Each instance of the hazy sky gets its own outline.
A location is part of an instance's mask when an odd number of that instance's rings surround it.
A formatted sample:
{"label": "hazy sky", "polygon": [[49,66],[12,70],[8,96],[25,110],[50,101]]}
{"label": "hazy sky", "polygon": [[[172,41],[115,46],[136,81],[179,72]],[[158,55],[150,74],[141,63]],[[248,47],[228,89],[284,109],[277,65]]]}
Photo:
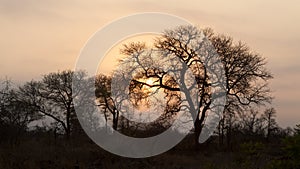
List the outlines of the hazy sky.
{"label": "hazy sky", "polygon": [[236,40],[240,40],[246,43],[255,51],[267,58],[269,68],[275,77],[270,84],[275,96],[274,104],[278,112],[278,120],[281,126],[293,126],[300,121],[300,91],[297,87],[300,87],[300,16],[300,1],[294,0],[281,1],[273,0],[260,0],[244,1],[238,0],[202,1],[179,1],[167,0],[163,1],[127,0],[118,1],[74,0],[65,1],[61,0],[0,0],[0,77],[8,76],[15,81],[21,82],[39,78],[44,74],[55,71],[73,68],[80,50],[91,35],[101,27],[118,18],[140,12],[162,12],[176,15],[184,18],[201,27],[211,27],[217,31],[231,36]]}

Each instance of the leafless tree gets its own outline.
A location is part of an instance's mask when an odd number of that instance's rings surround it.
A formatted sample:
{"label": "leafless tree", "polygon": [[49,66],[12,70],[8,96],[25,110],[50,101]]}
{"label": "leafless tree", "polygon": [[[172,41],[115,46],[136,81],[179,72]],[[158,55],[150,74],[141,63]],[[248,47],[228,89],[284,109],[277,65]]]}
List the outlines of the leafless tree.
{"label": "leafless tree", "polygon": [[38,119],[40,119],[40,116],[33,111],[30,106],[23,102],[22,101],[20,94],[19,96],[18,88],[14,87],[13,86],[12,82],[10,80],[6,80],[2,82],[0,89],[0,125],[1,131],[3,138],[4,138],[6,134],[5,133],[10,136],[11,141],[18,142],[18,139],[22,134],[24,132],[28,129],[28,124]]}
{"label": "leafless tree", "polygon": [[275,118],[276,116],[276,112],[275,108],[270,108],[265,110],[263,116],[262,114],[262,119],[264,120],[266,124],[265,129],[266,127],[266,135],[268,141],[270,137],[275,130],[278,129],[278,125]]}
{"label": "leafless tree", "polygon": [[[236,113],[241,112],[255,105],[261,105],[271,100],[269,87],[267,81],[272,78],[271,74],[267,71],[265,59],[258,54],[250,50],[248,46],[240,42],[234,43],[232,38],[228,36],[216,34],[210,29],[206,29],[202,32],[198,28],[191,26],[181,26],[172,30],[166,30],[163,35],[157,38],[154,45],[155,49],[166,52],[169,55],[175,55],[183,62],[184,62],[193,73],[197,83],[199,98],[199,108],[196,113],[191,116],[194,118],[194,123],[195,143],[197,144],[207,116],[210,110],[210,107],[212,103],[211,96],[211,87],[210,78],[208,72],[209,67],[205,67],[203,62],[197,54],[195,50],[189,47],[192,42],[195,38],[203,33],[206,37],[213,45],[221,60],[225,70],[227,102],[225,108],[225,113],[228,111]],[[155,78],[157,83],[155,84],[148,84],[141,80],[135,79],[135,82],[150,87],[154,87],[164,89],[171,91],[180,91],[180,88],[177,87],[168,82],[166,72],[149,68],[140,71],[144,78]],[[146,47],[137,42],[136,44],[126,45],[123,50],[123,54],[127,54],[131,58],[133,53],[138,54]],[[206,41],[202,43],[199,42],[199,47],[206,45]],[[189,109],[195,107],[195,105],[189,105]],[[194,111],[190,110],[191,114]]]}
{"label": "leafless tree", "polygon": [[[104,114],[104,116],[107,123],[110,120],[112,120],[113,128],[115,130],[117,130],[119,119],[119,112],[112,98],[111,97],[111,77],[104,75],[100,74],[96,76],[95,86],[96,90],[95,92],[97,99],[98,105]],[[111,117],[112,114],[112,119],[110,119]]]}
{"label": "leafless tree", "polygon": [[22,96],[22,102],[26,103],[32,107],[35,111],[44,116],[51,117],[58,126],[58,127],[62,127],[68,139],[69,138],[72,130],[79,126],[76,116],[74,108],[72,93],[72,78],[83,79],[86,75],[82,72],[75,72],[68,70],[62,72],[52,73],[45,75],[41,81],[32,81],[25,84],[24,86],[20,87],[20,93]]}

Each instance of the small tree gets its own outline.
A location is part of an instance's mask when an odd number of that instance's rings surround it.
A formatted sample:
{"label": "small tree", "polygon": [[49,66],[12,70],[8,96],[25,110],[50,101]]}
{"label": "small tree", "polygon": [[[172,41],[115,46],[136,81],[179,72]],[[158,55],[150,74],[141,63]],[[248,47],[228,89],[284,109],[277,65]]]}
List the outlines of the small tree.
{"label": "small tree", "polygon": [[26,131],[28,127],[28,124],[40,118],[40,116],[33,111],[30,106],[23,102],[22,103],[21,97],[17,88],[14,88],[12,83],[10,80],[6,80],[1,84],[0,93],[0,127],[1,131],[0,131],[3,138],[7,136],[13,141],[18,142],[19,137],[23,134],[22,133]]}
{"label": "small tree", "polygon": [[297,124],[294,129],[294,134],[296,135],[300,135],[300,124]]}
{"label": "small tree", "polygon": [[278,125],[275,118],[276,116],[276,110],[274,108],[270,108],[265,110],[263,116],[262,114],[262,118],[266,123],[266,130],[267,134],[266,135],[268,141],[269,139],[272,134],[273,131],[274,133],[274,130],[278,129]]}
{"label": "small tree", "polygon": [[23,101],[29,105],[37,112],[44,116],[50,117],[55,121],[58,126],[63,128],[67,138],[69,138],[71,134],[74,124],[79,125],[76,116],[73,102],[72,89],[72,78],[82,79],[87,75],[83,72],[78,72],[74,73],[73,71],[67,70],[62,72],[52,73],[45,75],[41,81],[32,81],[25,84],[24,86],[20,87],[20,92],[23,97]]}
{"label": "small tree", "polygon": [[[117,130],[118,125],[119,121],[119,112],[115,105],[115,104],[112,98],[111,97],[111,77],[100,74],[96,77],[95,86],[96,90],[95,92],[97,99],[98,105],[102,111],[103,111],[106,122],[107,122],[110,120],[112,120],[112,125],[114,130]],[[111,117],[112,114],[112,119],[110,119]]]}

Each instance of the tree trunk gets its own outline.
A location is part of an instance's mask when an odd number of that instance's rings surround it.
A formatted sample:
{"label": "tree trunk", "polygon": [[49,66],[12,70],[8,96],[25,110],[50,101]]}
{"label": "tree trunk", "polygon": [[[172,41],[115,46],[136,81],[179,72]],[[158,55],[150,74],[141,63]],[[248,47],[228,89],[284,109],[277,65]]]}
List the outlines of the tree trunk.
{"label": "tree trunk", "polygon": [[71,117],[71,112],[69,111],[67,111],[66,120],[66,124],[67,122],[66,127],[66,137],[68,141],[70,139],[71,129],[70,119]]}
{"label": "tree trunk", "polygon": [[117,130],[118,126],[118,119],[119,115],[117,111],[116,110],[113,114],[113,129],[116,130]]}
{"label": "tree trunk", "polygon": [[195,139],[194,137],[195,145],[196,150],[199,149],[201,144],[199,142],[199,138],[201,134],[204,123],[205,118],[206,114],[206,112],[209,108],[210,103],[208,103],[204,108],[201,113],[201,115],[199,119],[200,111],[197,115],[195,119],[194,126],[194,131],[195,129],[194,133]]}
{"label": "tree trunk", "polygon": [[194,125],[194,140],[195,148],[197,151],[200,147],[199,139],[202,129],[202,127],[200,119],[196,119]]}
{"label": "tree trunk", "polygon": [[223,119],[222,118],[220,125],[221,123],[221,135],[219,136],[220,138],[220,145],[223,146],[224,144],[224,127],[225,129],[224,123],[225,125],[224,120],[224,116]]}

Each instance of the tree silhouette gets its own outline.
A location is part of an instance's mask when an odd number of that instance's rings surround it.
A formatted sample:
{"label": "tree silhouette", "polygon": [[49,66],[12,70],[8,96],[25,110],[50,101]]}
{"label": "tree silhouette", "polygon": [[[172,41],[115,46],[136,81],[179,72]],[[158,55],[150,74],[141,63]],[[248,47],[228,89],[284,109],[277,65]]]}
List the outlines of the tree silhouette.
{"label": "tree silhouette", "polygon": [[119,112],[112,98],[111,97],[111,78],[108,76],[103,75],[99,74],[101,75],[97,75],[96,79],[95,84],[96,91],[95,92],[97,99],[98,105],[102,111],[104,115],[106,122],[108,122],[111,114],[112,116],[112,125],[114,130],[117,130],[119,119]]}
{"label": "tree silhouette", "polygon": [[22,96],[22,101],[33,108],[37,112],[42,115],[52,118],[58,127],[61,127],[64,131],[68,139],[70,137],[71,131],[75,127],[79,125],[76,116],[74,108],[72,92],[72,78],[83,79],[86,75],[82,72],[78,72],[74,73],[73,71],[67,70],[60,72],[52,73],[45,75],[41,81],[32,81],[27,83],[19,89]]}
{"label": "tree silhouette", "polygon": [[264,119],[266,123],[267,139],[268,141],[270,137],[273,131],[274,132],[277,128],[278,130],[278,125],[275,118],[276,116],[276,110],[274,108],[270,108],[265,110],[263,116],[262,114],[263,121]]}
{"label": "tree silhouette", "polygon": [[[198,144],[200,135],[205,124],[205,121],[211,109],[210,107],[212,103],[211,97],[212,95],[211,88],[213,84],[211,84],[210,77],[208,73],[208,69],[213,69],[210,67],[206,67],[203,60],[199,59],[204,57],[206,59],[211,56],[206,51],[202,52],[203,56],[198,56],[196,50],[189,47],[195,38],[204,35],[212,44],[218,54],[221,61],[224,66],[226,79],[226,87],[227,101],[225,107],[225,113],[237,113],[250,108],[255,105],[261,105],[267,102],[270,102],[271,98],[269,95],[270,91],[267,85],[268,80],[272,78],[272,77],[265,67],[266,63],[265,59],[258,54],[252,51],[244,44],[240,42],[234,43],[232,38],[227,36],[215,34],[211,29],[206,29],[202,32],[198,28],[191,26],[181,26],[172,30],[166,30],[163,35],[157,38],[154,45],[154,49],[164,52],[165,56],[174,55],[179,58],[182,62],[186,64],[193,74],[197,83],[199,99],[199,108],[196,113],[191,116],[194,118],[194,123],[195,143]],[[156,69],[151,69],[151,67],[145,67],[140,73],[142,78],[154,78],[156,82],[154,85],[148,84],[144,81],[136,79],[133,81],[142,85],[164,89],[171,91],[180,91],[180,88],[176,87],[166,80],[167,72]],[[138,58],[146,47],[140,43],[133,44],[124,46],[123,53],[130,57],[134,57]],[[208,43],[206,40],[198,44],[199,48],[205,48]],[[194,112],[191,109],[196,106],[191,104],[189,105],[190,113]],[[137,61],[138,64],[144,64]]]}
{"label": "tree silhouette", "polygon": [[0,132],[3,137],[9,136],[10,141],[16,143],[20,140],[19,139],[24,132],[28,129],[28,125],[32,122],[37,120],[41,118],[38,114],[35,113],[33,109],[29,105],[22,101],[22,96],[19,92],[17,88],[15,88],[10,80],[6,80],[2,82],[0,90]]}
{"label": "tree silhouette", "polygon": [[297,124],[294,129],[296,135],[300,135],[300,124]]}

